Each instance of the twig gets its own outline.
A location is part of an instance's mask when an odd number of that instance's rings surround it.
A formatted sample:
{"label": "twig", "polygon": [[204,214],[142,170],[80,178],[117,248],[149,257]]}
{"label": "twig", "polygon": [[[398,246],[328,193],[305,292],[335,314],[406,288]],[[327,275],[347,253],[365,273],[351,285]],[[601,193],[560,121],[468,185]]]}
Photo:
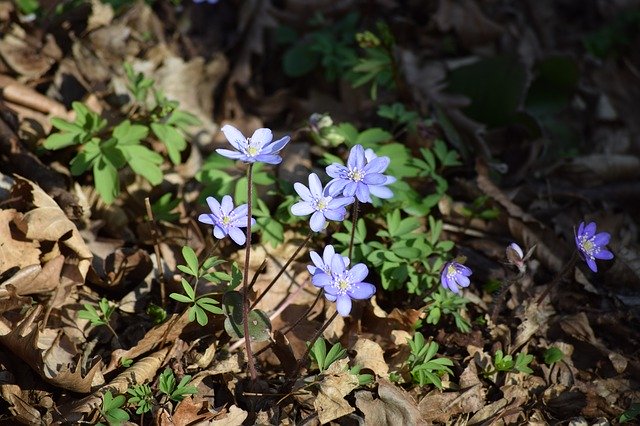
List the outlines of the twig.
{"label": "twig", "polygon": [[311,230],[303,242],[295,251],[292,255],[281,268],[280,270],[272,280],[269,284],[253,303],[250,309],[253,309],[257,305],[273,286],[281,276],[286,270],[293,260],[297,257],[300,252],[307,244],[310,240],[313,234]]}
{"label": "twig", "polygon": [[348,257],[351,262],[352,259],[352,254],[353,250],[355,233],[358,217],[358,199],[356,198],[353,205],[352,212],[352,228],[351,232],[349,250]]}
{"label": "twig", "polygon": [[252,381],[257,381],[257,373],[255,365],[255,361],[252,353],[248,322],[249,318],[248,282],[249,268],[251,249],[252,201],[252,177],[253,163],[250,163],[247,170],[247,218],[246,243],[243,282],[243,304],[242,309],[243,325],[243,329],[249,373]]}
{"label": "twig", "polygon": [[166,293],[164,271],[161,253],[158,240],[158,234],[154,220],[154,217],[150,202],[149,197],[145,197],[145,205],[149,224],[150,224],[152,236],[154,240],[154,251],[156,259],[158,266],[158,270],[160,285],[160,294],[162,306],[167,306]]}

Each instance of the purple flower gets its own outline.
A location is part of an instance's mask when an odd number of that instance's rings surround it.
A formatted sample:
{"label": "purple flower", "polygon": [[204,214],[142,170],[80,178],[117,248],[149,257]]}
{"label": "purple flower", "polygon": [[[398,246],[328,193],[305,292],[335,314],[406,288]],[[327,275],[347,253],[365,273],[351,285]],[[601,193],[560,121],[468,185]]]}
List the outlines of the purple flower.
{"label": "purple flower", "polygon": [[470,281],[468,277],[472,275],[472,270],[469,268],[455,261],[450,261],[445,264],[441,274],[441,283],[443,287],[452,291],[455,293],[459,293],[459,287],[469,287]]}
{"label": "purple flower", "polygon": [[237,151],[222,149],[215,149],[219,154],[231,159],[240,160],[247,163],[262,162],[270,164],[279,164],[283,159],[277,154],[289,142],[290,137],[286,136],[272,143],[273,136],[271,130],[264,128],[257,129],[251,138],[245,138],[239,130],[230,125],[226,125],[221,129],[229,142]]}
{"label": "purple flower", "polygon": [[586,262],[588,266],[593,272],[597,272],[597,267],[595,259],[610,260],[614,257],[611,251],[607,250],[605,247],[609,242],[610,238],[610,234],[606,232],[596,233],[596,225],[594,221],[585,226],[585,222],[581,222],[579,226],[578,231],[575,237],[575,242],[580,254]]}
{"label": "purple flower", "polygon": [[[309,265],[307,267],[308,271],[312,276],[316,274],[322,272],[328,275],[331,275],[331,262],[332,258],[335,253],[335,248],[331,245],[327,245],[324,250],[321,258],[315,251],[310,251],[310,256],[315,266]],[[350,262],[348,257],[343,256],[343,260],[346,266],[348,266]]]}
{"label": "purple flower", "polygon": [[327,195],[323,189],[319,178],[315,173],[311,173],[308,178],[309,184],[309,189],[300,183],[295,183],[294,188],[303,200],[291,206],[291,213],[297,216],[302,216],[312,214],[310,221],[310,227],[315,232],[321,231],[324,227],[326,219],[337,221],[343,221],[347,213],[345,206],[355,202],[353,197],[334,197]]}
{"label": "purple flower", "polygon": [[368,268],[362,263],[356,264],[352,268],[348,269],[343,257],[339,254],[333,254],[331,261],[330,274],[323,272],[318,272],[312,276],[312,283],[316,286],[324,289],[326,298],[331,301],[336,301],[336,305],[338,313],[343,316],[349,315],[352,307],[352,299],[357,300],[362,300],[370,298],[376,291],[375,286],[369,283],[363,281],[368,274]]}
{"label": "purple flower", "polygon": [[359,201],[364,203],[371,202],[370,194],[383,198],[390,198],[394,195],[385,185],[394,182],[395,178],[381,174],[386,170],[390,162],[389,157],[377,157],[372,151],[369,155],[370,160],[368,160],[362,145],[355,145],[351,150],[348,159],[346,167],[336,163],[329,165],[326,169],[327,174],[333,178],[327,185],[327,190],[330,195],[335,196],[339,194],[349,197],[355,195]]}
{"label": "purple flower", "polygon": [[[233,241],[240,245],[246,244],[246,233],[238,228],[246,228],[248,216],[247,218],[248,209],[247,204],[240,205],[234,209],[232,198],[225,194],[220,204],[214,197],[207,197],[206,200],[212,213],[202,214],[199,215],[198,220],[202,223],[213,225],[213,234],[216,238],[221,239],[228,235],[232,238]],[[252,226],[256,221],[252,218]]]}

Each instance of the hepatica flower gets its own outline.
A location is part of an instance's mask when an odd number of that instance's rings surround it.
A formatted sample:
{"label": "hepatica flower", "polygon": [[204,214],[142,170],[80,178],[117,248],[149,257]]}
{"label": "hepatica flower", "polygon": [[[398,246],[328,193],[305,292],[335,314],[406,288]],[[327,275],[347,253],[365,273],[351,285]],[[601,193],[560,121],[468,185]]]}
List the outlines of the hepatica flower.
{"label": "hepatica flower", "polygon": [[330,274],[323,272],[316,272],[312,278],[312,283],[316,286],[324,289],[326,298],[331,301],[336,301],[336,307],[339,314],[343,316],[348,316],[352,308],[352,300],[362,300],[370,298],[376,291],[375,286],[369,283],[363,281],[368,274],[368,268],[362,263],[356,264],[352,268],[348,269],[344,259],[340,254],[334,254],[331,259]]}
{"label": "hepatica flower", "polygon": [[[324,273],[331,276],[331,264],[332,258],[335,253],[335,248],[331,245],[327,245],[324,250],[321,258],[315,251],[311,251],[310,254],[311,259],[314,265],[308,265],[307,268],[309,272],[312,276],[318,273]],[[343,260],[345,264],[345,266],[349,266],[350,261],[348,257],[343,256]]]}
{"label": "hepatica flower", "polygon": [[224,125],[221,130],[229,142],[237,151],[225,149],[215,149],[219,154],[235,160],[240,160],[247,163],[262,162],[270,164],[278,164],[283,160],[278,154],[290,140],[290,136],[286,136],[272,143],[273,136],[270,129],[262,128],[256,130],[251,138],[245,138],[243,134],[237,129],[230,125]]}
{"label": "hepatica flower", "polygon": [[445,264],[441,274],[441,283],[443,287],[450,290],[455,293],[459,293],[460,287],[469,287],[470,281],[468,277],[472,275],[472,270],[469,268],[455,261],[450,261]]}
{"label": "hepatica flower", "polygon": [[[232,199],[229,195],[225,195],[220,204],[214,197],[207,197],[206,200],[212,213],[208,213],[199,215],[198,220],[202,223],[213,225],[213,234],[216,238],[221,239],[229,235],[233,241],[240,245],[245,244],[246,240],[245,232],[239,228],[246,228],[248,216],[247,215],[248,211],[247,204],[240,205],[234,209]],[[252,218],[252,227],[256,221]]]}
{"label": "hepatica flower", "polygon": [[381,174],[386,170],[391,160],[386,156],[378,157],[371,151],[368,159],[362,146],[356,144],[351,150],[348,158],[346,167],[336,163],[329,165],[326,169],[327,174],[333,178],[327,186],[327,190],[330,195],[335,196],[341,194],[348,197],[355,196],[361,202],[366,203],[371,202],[370,194],[383,198],[390,198],[394,195],[385,185],[394,182],[395,178]]}
{"label": "hepatica flower", "polygon": [[326,220],[343,221],[347,213],[345,206],[354,202],[354,197],[334,197],[327,195],[325,190],[323,190],[320,180],[315,173],[311,173],[308,180],[310,184],[308,188],[302,184],[297,182],[294,184],[294,188],[303,200],[291,206],[291,213],[297,216],[303,216],[311,214],[310,225],[311,229],[315,232],[321,231],[324,227]]}
{"label": "hepatica flower", "polygon": [[595,259],[608,260],[613,259],[613,255],[611,251],[607,250],[605,246],[609,243],[610,238],[610,234],[606,232],[596,233],[596,225],[594,221],[585,226],[585,222],[581,222],[578,229],[575,239],[576,245],[580,254],[586,262],[588,266],[593,272],[597,272],[597,267]]}

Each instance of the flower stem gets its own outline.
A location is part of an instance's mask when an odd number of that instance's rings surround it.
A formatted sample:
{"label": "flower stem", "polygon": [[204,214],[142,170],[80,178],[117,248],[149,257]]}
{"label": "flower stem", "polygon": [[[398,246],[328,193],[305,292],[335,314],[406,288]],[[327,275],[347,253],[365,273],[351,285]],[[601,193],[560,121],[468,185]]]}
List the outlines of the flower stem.
{"label": "flower stem", "polygon": [[566,276],[569,271],[573,269],[578,259],[578,252],[574,251],[570,259],[565,266],[554,278],[547,286],[541,296],[537,299],[536,304],[539,305],[546,297],[555,286]]}
{"label": "flower stem", "polygon": [[525,271],[518,273],[515,277],[509,278],[504,281],[499,291],[494,298],[492,312],[490,317],[492,322],[495,324],[498,316],[503,305],[504,297],[511,285],[516,283],[522,280],[525,275]]}
{"label": "flower stem", "polygon": [[281,268],[280,270],[256,300],[252,304],[251,308],[252,310],[267,293],[273,286],[285,271],[293,260],[297,257],[300,252],[307,244],[310,240],[313,235],[313,231],[310,231],[305,239]]}
{"label": "flower stem", "polygon": [[255,367],[255,363],[251,347],[251,339],[249,335],[249,330],[248,319],[249,315],[248,284],[249,268],[251,249],[252,198],[252,179],[253,163],[250,163],[247,170],[247,217],[246,240],[245,257],[243,279],[243,300],[242,311],[243,329],[248,366],[249,371],[252,381],[257,380],[257,372]]}
{"label": "flower stem", "polygon": [[355,234],[358,217],[358,199],[356,198],[353,205],[352,212],[352,228],[351,232],[348,257],[351,262],[352,260],[352,255],[353,251]]}
{"label": "flower stem", "polygon": [[303,366],[306,362],[308,358],[310,352],[312,348],[317,340],[338,315],[337,310],[323,325],[315,334],[311,341],[309,343],[305,352],[300,360],[298,361],[297,370],[300,371]]}

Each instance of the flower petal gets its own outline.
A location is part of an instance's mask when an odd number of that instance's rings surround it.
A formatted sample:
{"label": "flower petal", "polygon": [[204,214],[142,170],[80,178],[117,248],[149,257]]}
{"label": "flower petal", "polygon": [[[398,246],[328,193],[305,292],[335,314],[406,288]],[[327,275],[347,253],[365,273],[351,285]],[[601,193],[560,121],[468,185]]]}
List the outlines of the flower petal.
{"label": "flower petal", "polygon": [[223,216],[229,215],[234,208],[233,203],[231,196],[227,195],[226,195],[222,198],[221,205],[221,209]]}
{"label": "flower petal", "polygon": [[216,149],[217,153],[223,156],[231,159],[238,160],[246,161],[246,155],[240,152],[230,150],[226,149]]}
{"label": "flower petal", "polygon": [[304,185],[301,183],[297,182],[295,183],[294,184],[294,189],[303,200],[306,201],[310,202],[314,199],[309,189]]}
{"label": "flower petal", "polygon": [[198,217],[198,221],[202,223],[210,225],[214,225],[216,222],[214,216],[211,214],[200,214]]}
{"label": "flower petal", "polygon": [[457,284],[461,287],[467,287],[470,285],[470,281],[468,277],[460,274],[459,274],[455,276],[455,280]]}
{"label": "flower petal", "polygon": [[362,182],[368,185],[380,185],[385,183],[386,181],[386,176],[378,173],[369,173],[371,174],[366,174],[362,180]]}
{"label": "flower petal", "polygon": [[347,289],[347,294],[352,298],[358,300],[362,300],[369,299],[374,293],[375,295],[376,290],[375,286],[369,283],[364,282],[360,282],[355,284],[348,290]]}
{"label": "flower petal", "polygon": [[358,263],[352,267],[349,271],[348,275],[351,283],[359,283],[363,281],[367,276],[369,272],[367,266],[361,263]]}
{"label": "flower petal", "polygon": [[388,166],[390,162],[390,158],[385,156],[381,156],[383,157],[378,157],[372,160],[366,165],[364,169],[367,174],[372,173],[383,173]]}
{"label": "flower petal", "polygon": [[228,124],[223,126],[221,130],[231,145],[236,149],[241,150],[247,146],[247,140],[241,132],[236,128]]}
{"label": "flower petal", "polygon": [[351,170],[356,169],[361,170],[364,168],[366,159],[365,158],[364,151],[362,145],[358,144],[351,148],[349,156],[347,162],[347,167]]}
{"label": "flower petal", "polygon": [[600,247],[604,246],[608,244],[610,240],[610,234],[606,232],[602,232],[597,234],[596,233],[594,240],[594,244],[599,247]]}
{"label": "flower petal", "polygon": [[393,197],[393,192],[388,188],[385,186],[380,185],[376,186],[369,186],[369,188],[370,194],[382,199],[388,199]]}
{"label": "flower petal", "polygon": [[273,135],[271,130],[266,128],[258,128],[253,134],[251,138],[251,144],[261,149],[263,147],[268,144],[272,141]]}
{"label": "flower petal", "polygon": [[595,234],[596,230],[596,223],[594,222],[590,222],[584,229],[584,236],[588,239],[589,239]]}
{"label": "flower petal", "polygon": [[[236,218],[243,217],[247,218],[246,217],[248,213],[248,206],[246,203],[236,207],[236,208],[231,211],[230,216]],[[246,219],[244,222],[245,222],[246,225]]]}
{"label": "flower petal", "polygon": [[319,232],[323,229],[326,222],[326,220],[324,216],[321,211],[317,211],[311,216],[310,223],[310,228],[315,232]]}
{"label": "flower petal", "polygon": [[370,193],[369,190],[368,186],[362,183],[358,183],[357,185],[355,194],[358,200],[363,203],[371,203]]}
{"label": "flower petal", "polygon": [[326,171],[327,175],[333,178],[341,178],[345,176],[348,172],[348,169],[344,166],[337,163],[333,163],[326,167],[325,171]]}
{"label": "flower petal", "polygon": [[593,272],[597,272],[597,267],[596,262],[592,259],[588,257],[585,260],[588,266]]}
{"label": "flower petal", "polygon": [[347,181],[347,182],[342,192],[344,196],[351,197],[355,195],[358,185],[359,184],[353,181]]}
{"label": "flower petal", "polygon": [[335,178],[329,182],[325,188],[325,194],[333,197],[338,195],[343,192],[344,188],[350,181],[346,179],[339,178]]}
{"label": "flower petal", "polygon": [[335,302],[337,298],[337,296],[333,295],[331,295],[325,292],[324,295],[326,299],[327,300],[331,302]]}
{"label": "flower petal", "polygon": [[344,317],[349,315],[352,308],[352,302],[350,297],[346,295],[341,295],[337,297],[336,303],[336,307],[339,314]]}
{"label": "flower petal", "polygon": [[338,198],[334,198],[329,201],[328,206],[329,209],[334,209],[352,204],[354,201],[354,197],[336,197]]}
{"label": "flower petal", "polygon": [[343,206],[342,208],[331,209],[327,209],[322,212],[327,219],[329,220],[336,221],[343,221],[346,215],[346,210]]}
{"label": "flower petal", "polygon": [[260,154],[254,157],[254,161],[257,161],[269,164],[273,164],[274,165],[278,164],[282,162],[282,158],[278,155],[274,154]]}
{"label": "flower petal", "polygon": [[206,198],[206,201],[213,215],[218,217],[218,218],[222,216],[221,212],[222,214],[220,203],[213,197],[210,196]]}
{"label": "flower petal", "polygon": [[466,266],[458,263],[455,264],[455,265],[457,273],[467,277],[471,275],[472,275],[472,270]]}
{"label": "flower petal", "polygon": [[311,281],[314,286],[319,287],[330,287],[333,281],[331,277],[325,273],[323,272],[319,272],[315,274],[314,274]]}
{"label": "flower petal", "polygon": [[332,258],[335,253],[335,248],[331,245],[327,245],[324,250],[323,253],[323,264],[330,268]]}
{"label": "flower petal", "polygon": [[612,252],[608,250],[604,249],[602,249],[602,250],[596,253],[594,253],[594,257],[598,259],[605,260],[609,260],[613,259],[614,256]]}
{"label": "flower petal", "polygon": [[324,269],[324,263],[322,258],[314,251],[310,251],[309,255],[316,268]]}
{"label": "flower petal", "polygon": [[291,206],[291,212],[293,215],[300,216],[305,216],[315,212],[316,211],[315,207],[311,205],[311,203],[305,201],[301,201]]}
{"label": "flower petal", "polygon": [[343,273],[345,269],[345,265],[342,256],[337,253],[332,256],[331,263],[331,269],[332,273],[335,276],[339,275]]}
{"label": "flower petal", "polygon": [[286,136],[264,147],[263,148],[262,153],[267,154],[275,154],[277,153],[285,147],[290,140],[290,136]]}
{"label": "flower petal", "polygon": [[229,235],[236,244],[240,245],[244,245],[246,241],[246,236],[244,232],[238,228],[236,227],[230,227],[228,233],[229,231]]}
{"label": "flower petal", "polygon": [[218,239],[223,239],[227,235],[225,230],[219,226],[215,225],[213,229],[213,235]]}
{"label": "flower petal", "polygon": [[316,198],[320,198],[323,194],[323,190],[321,182],[319,178],[316,173],[311,173],[308,178],[309,186],[309,190],[312,196]]}

